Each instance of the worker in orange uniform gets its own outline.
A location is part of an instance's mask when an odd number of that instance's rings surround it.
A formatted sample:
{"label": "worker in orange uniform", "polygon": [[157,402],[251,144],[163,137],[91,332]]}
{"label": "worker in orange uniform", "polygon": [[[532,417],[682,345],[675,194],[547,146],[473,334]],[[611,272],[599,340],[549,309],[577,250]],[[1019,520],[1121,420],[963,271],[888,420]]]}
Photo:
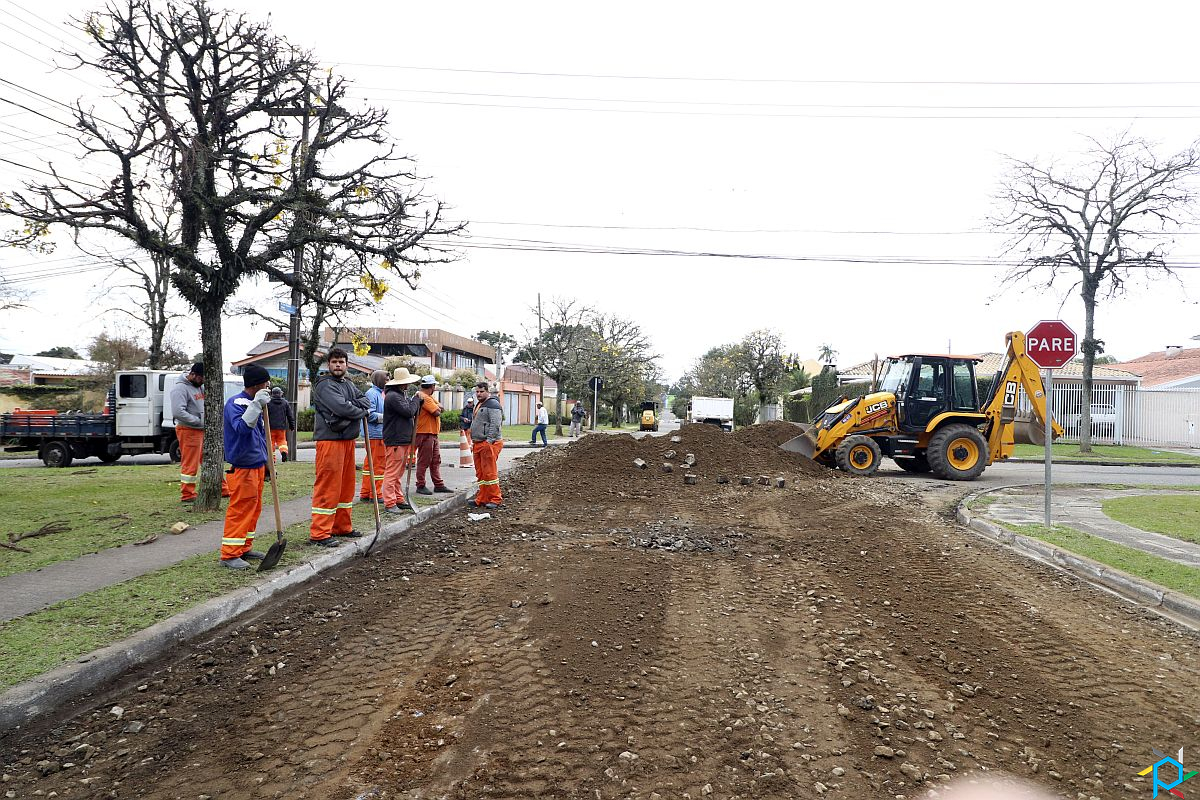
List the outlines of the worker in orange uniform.
{"label": "worker in orange uniform", "polygon": [[[415,431],[415,446],[417,451],[416,492],[423,495],[430,495],[434,493],[452,493],[443,480],[440,471],[441,458],[440,453],[440,439],[442,406],[433,395],[437,386],[437,378],[431,374],[422,377],[419,390],[416,396],[420,402]],[[426,485],[426,470],[434,486],[431,491]]]}
{"label": "worker in orange uniform", "polygon": [[503,446],[502,429],[502,410],[499,401],[491,395],[486,381],[481,381],[475,386],[476,404],[471,426],[472,449],[478,485],[478,491],[474,503],[477,507],[495,509],[503,506],[503,499],[499,484],[498,459]]}
{"label": "worker in orange uniform", "polygon": [[262,508],[264,476],[269,450],[264,424],[261,417],[270,400],[270,376],[264,368],[251,364],[243,371],[244,391],[226,401],[223,415],[225,460],[231,465],[230,480],[232,495],[226,511],[220,553],[221,564],[229,569],[242,570],[249,568],[248,560],[261,560],[265,555],[253,549],[255,530]]}
{"label": "worker in orange uniform", "polygon": [[329,372],[313,386],[314,422],[314,439],[316,443],[316,479],[312,500],[312,515],[309,544],[325,547],[335,547],[341,544],[340,538],[358,538],[364,534],[353,529],[351,512],[353,507],[355,487],[355,444],[364,419],[369,413],[369,402],[348,377],[348,353],[339,346],[329,350],[326,365]]}
{"label": "worker in orange uniform", "polygon": [[[180,471],[181,501],[185,503],[194,502],[196,498],[204,436],[204,393],[203,389],[204,363],[198,362],[193,364],[189,372],[178,377],[170,392],[169,399],[180,451]],[[230,492],[227,481],[222,480],[222,497],[230,497]]]}
{"label": "worker in orange uniform", "polygon": [[[367,420],[368,438],[367,445],[371,447],[370,459],[364,455],[362,467],[363,476],[359,492],[360,502],[371,502],[376,498],[382,499],[382,490],[387,464],[387,454],[385,449],[383,428],[384,416],[384,387],[388,379],[388,374],[382,370],[375,370],[372,374],[372,385],[367,389],[365,396],[370,403],[370,409]],[[374,495],[372,491],[372,482],[374,486]],[[372,462],[375,468],[372,472]]]}
{"label": "worker in orange uniform", "polygon": [[271,398],[267,408],[273,455],[277,449],[284,463],[290,459],[287,441],[287,433],[296,429],[296,421],[290,404],[284,398],[282,388],[274,387],[270,390]]}
{"label": "worker in orange uniform", "polygon": [[393,379],[385,383],[385,398],[383,432],[383,442],[387,451],[383,498],[386,513],[403,514],[405,500],[401,483],[401,478],[412,449],[416,416],[420,402],[417,397],[408,397],[408,390],[410,386],[420,380],[419,376],[411,375],[405,367],[395,368]]}

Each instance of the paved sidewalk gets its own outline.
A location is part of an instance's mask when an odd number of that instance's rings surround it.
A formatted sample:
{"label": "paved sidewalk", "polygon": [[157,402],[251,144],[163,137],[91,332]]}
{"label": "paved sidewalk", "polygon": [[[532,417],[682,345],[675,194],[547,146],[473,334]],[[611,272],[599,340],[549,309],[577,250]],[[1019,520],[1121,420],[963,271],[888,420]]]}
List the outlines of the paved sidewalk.
{"label": "paved sidewalk", "polygon": [[[1106,499],[1139,495],[1185,495],[1196,496],[1196,492],[1181,492],[1166,490],[1118,490],[1098,488],[1055,488],[1052,498],[1051,521],[1113,542],[1134,548],[1187,566],[1200,568],[1200,545],[1139,529],[1111,519],[1102,510],[1102,502]],[[1016,525],[1041,525],[1044,521],[1044,496],[1040,488],[1016,487],[994,492],[989,496],[997,498],[985,508],[978,509],[979,516],[998,522]]]}
{"label": "paved sidewalk", "polygon": [[[111,548],[75,559],[55,563],[38,570],[18,573],[0,578],[0,622],[34,613],[54,604],[161,569],[198,554],[212,553],[215,567],[223,525],[222,519],[198,525],[179,535],[164,534],[152,544]],[[281,518],[285,527],[311,518],[311,497],[306,496],[281,503]],[[475,476],[473,468],[451,467],[449,459],[444,456],[442,475],[448,487],[458,490],[474,483]],[[274,515],[268,486],[264,499],[263,511],[256,528],[258,545],[273,541]],[[502,470],[527,453],[511,454],[506,446],[500,458]],[[448,495],[435,495],[439,499]]]}

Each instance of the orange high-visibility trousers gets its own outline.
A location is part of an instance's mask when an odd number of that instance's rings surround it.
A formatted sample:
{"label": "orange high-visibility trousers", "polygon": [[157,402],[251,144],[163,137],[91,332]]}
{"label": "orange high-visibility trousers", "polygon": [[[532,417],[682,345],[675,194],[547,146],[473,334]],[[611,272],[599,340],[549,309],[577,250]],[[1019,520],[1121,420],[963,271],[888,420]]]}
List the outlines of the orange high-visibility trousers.
{"label": "orange high-visibility trousers", "polygon": [[234,468],[229,482],[233,491],[225,515],[223,536],[221,541],[220,556],[221,560],[237,558],[252,549],[256,525],[261,514],[265,467],[257,468]]}
{"label": "orange high-visibility trousers", "polygon": [[288,453],[287,438],[287,430],[278,430],[271,428],[272,457],[276,449],[286,457]]}
{"label": "orange high-visibility trousers", "polygon": [[386,466],[384,478],[382,499],[386,507],[393,507],[405,502],[402,486],[402,480],[412,447],[411,443],[410,445],[387,446]]}
{"label": "orange high-visibility trousers", "polygon": [[313,540],[322,540],[336,534],[346,533],[352,530],[351,510],[353,506],[355,486],[355,450],[356,440],[316,441],[316,477],[312,500],[312,518],[309,537]]}
{"label": "orange high-visibility trousers", "polygon": [[363,499],[372,499],[371,481],[374,480],[376,496],[382,498],[382,490],[386,469],[386,449],[381,439],[370,439],[371,454],[374,464],[374,473],[371,472],[370,463],[365,454],[362,466],[362,481],[358,496]]}
{"label": "orange high-visibility trousers", "polygon": [[[181,500],[190,501],[196,498],[203,444],[204,434],[203,430],[176,425],[176,434],[180,447],[181,460],[180,467]],[[222,497],[230,497],[230,490],[227,479],[222,478]]]}
{"label": "orange high-visibility trousers", "polygon": [[477,506],[482,506],[487,503],[502,504],[503,500],[499,484],[498,469],[498,459],[503,446],[503,439],[491,444],[485,441],[473,442],[473,455],[478,484],[478,490],[475,502]]}

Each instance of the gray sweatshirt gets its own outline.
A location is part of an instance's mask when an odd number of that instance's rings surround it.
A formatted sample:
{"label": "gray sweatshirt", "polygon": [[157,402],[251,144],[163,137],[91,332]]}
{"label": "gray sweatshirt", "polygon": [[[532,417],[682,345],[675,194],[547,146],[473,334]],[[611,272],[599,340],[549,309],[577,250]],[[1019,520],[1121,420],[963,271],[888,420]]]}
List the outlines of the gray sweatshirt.
{"label": "gray sweatshirt", "polygon": [[348,378],[339,379],[329,375],[318,380],[313,388],[313,404],[316,409],[314,420],[314,441],[355,440],[362,432],[361,420],[367,416],[370,405],[369,401]]}
{"label": "gray sweatshirt", "polygon": [[494,443],[502,438],[502,410],[499,401],[494,397],[490,397],[481,404],[477,404],[471,424],[471,438],[473,442],[486,441],[490,443]]}
{"label": "gray sweatshirt", "polygon": [[186,375],[180,375],[171,389],[169,397],[170,405],[176,426],[198,429],[204,429],[204,391],[202,387],[196,387],[189,382]]}

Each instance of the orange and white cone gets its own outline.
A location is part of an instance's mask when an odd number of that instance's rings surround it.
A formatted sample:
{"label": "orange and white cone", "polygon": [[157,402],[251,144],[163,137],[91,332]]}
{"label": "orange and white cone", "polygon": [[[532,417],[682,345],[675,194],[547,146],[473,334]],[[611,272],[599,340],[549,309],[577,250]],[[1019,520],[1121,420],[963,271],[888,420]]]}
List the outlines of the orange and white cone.
{"label": "orange and white cone", "polygon": [[460,443],[459,445],[460,455],[458,467],[462,468],[473,468],[473,461],[470,441],[465,430],[460,430]]}

